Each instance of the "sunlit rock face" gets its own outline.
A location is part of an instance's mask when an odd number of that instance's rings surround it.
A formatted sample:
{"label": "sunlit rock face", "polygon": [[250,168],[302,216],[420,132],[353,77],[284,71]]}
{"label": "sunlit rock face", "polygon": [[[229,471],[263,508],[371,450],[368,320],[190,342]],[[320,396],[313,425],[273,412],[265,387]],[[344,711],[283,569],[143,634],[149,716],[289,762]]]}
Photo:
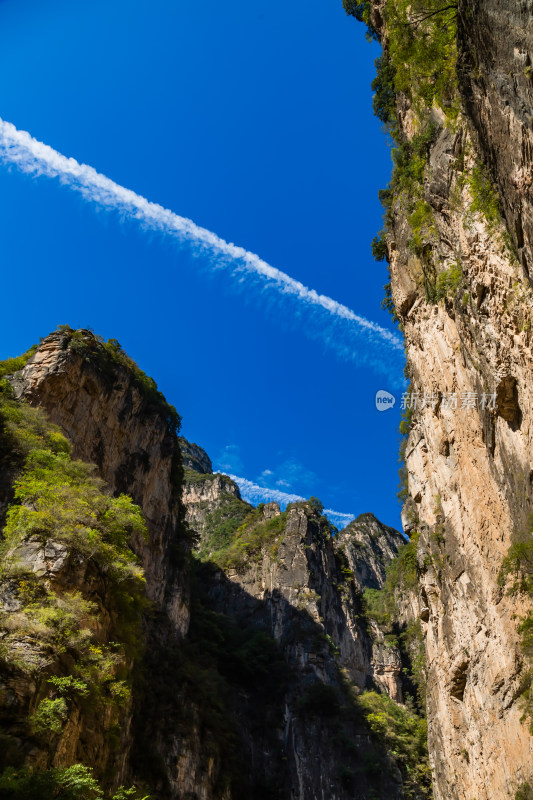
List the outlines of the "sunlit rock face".
{"label": "sunlit rock face", "polygon": [[[526,531],[533,498],[533,372],[532,333],[533,295],[531,287],[533,219],[532,198],[533,140],[531,130],[533,99],[530,64],[533,53],[532,4],[469,0],[459,3],[460,85],[464,111],[455,126],[446,126],[438,109],[433,110],[436,131],[424,177],[424,201],[431,207],[435,228],[424,253],[415,254],[410,244],[409,211],[398,198],[393,206],[388,245],[394,302],[405,336],[408,367],[413,392],[419,396],[406,449],[409,501],[405,516],[406,530],[421,532],[418,548],[419,598],[411,607],[420,617],[424,631],[427,663],[429,740],[437,800],[502,800],[513,797],[518,787],[533,777],[533,742],[519,702],[520,682],[525,666],[519,645],[517,620],[530,609],[525,598],[509,597],[498,581],[499,570],[514,537]],[[472,213],[472,195],[463,176],[476,165],[478,156],[483,157],[497,186],[510,235],[507,245],[503,226],[490,225],[481,213]],[[455,265],[462,274],[457,289],[430,301],[426,290],[439,273]],[[400,97],[399,125],[405,137],[413,137],[412,115]],[[424,393],[436,402],[421,403]]]}

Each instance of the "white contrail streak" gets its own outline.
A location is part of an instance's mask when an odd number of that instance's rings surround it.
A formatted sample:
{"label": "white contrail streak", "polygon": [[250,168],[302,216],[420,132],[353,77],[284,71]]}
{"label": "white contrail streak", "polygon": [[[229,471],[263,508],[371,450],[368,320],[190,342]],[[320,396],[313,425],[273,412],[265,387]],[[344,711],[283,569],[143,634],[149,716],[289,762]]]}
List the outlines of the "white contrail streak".
{"label": "white contrail streak", "polygon": [[[360,353],[354,353],[355,343],[336,341],[348,335],[339,331],[337,326],[328,332],[318,323],[310,334],[315,338],[319,336],[343,356],[351,360],[365,360],[377,368],[388,373],[401,365],[403,345],[399,337],[377,324],[359,315],[344,305],[309,288],[245,249],[225,241],[213,233],[116,183],[89,166],[68,158],[9,123],[0,119],[0,160],[7,164],[12,164],[25,173],[59,179],[61,183],[81,193],[85,199],[107,209],[115,210],[127,217],[137,221],[144,227],[175,238],[191,246],[195,255],[216,256],[216,266],[227,266],[235,273],[244,273],[258,277],[285,295],[291,295],[309,308],[315,308],[327,313],[332,321],[347,322],[359,339]],[[377,350],[373,356],[364,350],[370,343]]]}
{"label": "white contrail streak", "polygon": [[[295,494],[287,493],[282,491],[261,486],[245,478],[230,474],[229,476],[239,487],[243,499],[252,504],[257,504],[261,502],[278,502],[283,509],[289,503],[304,501],[306,498]],[[354,515],[335,511],[331,509],[324,509],[324,514],[340,527],[344,527],[355,518]]]}

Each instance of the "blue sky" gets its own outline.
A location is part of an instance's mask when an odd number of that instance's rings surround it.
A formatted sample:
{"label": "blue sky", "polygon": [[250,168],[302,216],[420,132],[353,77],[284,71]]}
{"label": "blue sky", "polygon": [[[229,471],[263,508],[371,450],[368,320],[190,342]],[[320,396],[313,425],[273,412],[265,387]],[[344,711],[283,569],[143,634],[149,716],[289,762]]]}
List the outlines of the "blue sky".
{"label": "blue sky", "polygon": [[[365,42],[363,27],[344,14],[341,0],[311,0],[304,6],[291,0],[274,0],[265,7],[236,0],[227,3],[155,0],[149,4],[134,2],[4,0],[0,5],[0,62],[6,79],[1,90],[0,116],[66,155],[93,166],[100,173],[256,254],[297,280],[393,331],[389,317],[380,307],[387,270],[372,260],[369,245],[382,220],[376,191],[387,184],[391,157],[378,121],[371,114],[371,85],[378,48]],[[217,466],[263,486],[304,496],[318,495],[327,507],[354,514],[372,511],[388,524],[400,525],[396,496],[399,407],[378,414],[373,400],[378,389],[398,389],[403,359],[379,373],[360,361],[374,349],[360,340],[352,353],[339,357],[339,341],[346,350],[341,329],[327,332],[308,310],[242,275],[239,281],[167,238],[91,205],[53,180],[31,177],[1,166],[0,219],[6,301],[0,321],[0,358],[17,354],[61,323],[91,327],[103,336],[117,338],[183,414],[183,435],[204,446]]]}

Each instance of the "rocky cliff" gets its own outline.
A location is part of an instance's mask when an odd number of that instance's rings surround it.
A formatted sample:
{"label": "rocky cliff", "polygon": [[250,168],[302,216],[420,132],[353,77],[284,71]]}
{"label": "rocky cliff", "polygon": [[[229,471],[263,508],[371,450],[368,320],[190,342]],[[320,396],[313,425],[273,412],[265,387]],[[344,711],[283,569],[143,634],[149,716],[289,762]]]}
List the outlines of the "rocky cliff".
{"label": "rocky cliff", "polygon": [[337,539],[317,503],[296,503],[283,512],[273,503],[254,508],[242,500],[235,484],[227,476],[213,475],[210,460],[202,449],[176,436],[180,417],[114,340],[106,343],[89,332],[62,328],[19,359],[0,365],[0,412],[0,464],[3,524],[0,626],[0,712],[4,749],[0,788],[6,798],[65,796],[75,799],[103,796],[97,781],[117,798],[138,796],[135,790],[117,790],[118,784],[137,784],[160,800],[264,798],[424,798],[430,795],[424,721],[415,713],[401,648],[368,617],[362,590],[382,585],[385,571],[404,539],[371,515],[363,515]]}
{"label": "rocky cliff", "polygon": [[[375,255],[390,262],[392,309],[404,331],[410,389],[404,400],[405,520],[416,547],[418,587],[396,595],[405,616],[419,615],[425,644],[429,741],[436,799],[487,800],[530,796],[533,748],[528,707],[531,686],[526,632],[531,605],[529,589],[533,467],[532,370],[531,331],[533,296],[530,282],[532,227],[532,8],[529,2],[509,4],[498,0],[418,3],[390,2],[344,3],[348,11],[365,20],[385,48],[376,79],[374,107],[396,140],[395,167],[390,186],[382,194],[386,216],[384,232],[374,244]],[[520,577],[514,587],[506,572]]]}
{"label": "rocky cliff", "polygon": [[401,546],[405,544],[405,538],[394,529],[384,525],[371,513],[365,513],[360,515],[338,534],[335,539],[335,545],[338,550],[342,550],[346,555],[350,568],[354,574],[354,578],[361,591],[368,589],[381,589],[385,582],[387,568],[396,557]]}

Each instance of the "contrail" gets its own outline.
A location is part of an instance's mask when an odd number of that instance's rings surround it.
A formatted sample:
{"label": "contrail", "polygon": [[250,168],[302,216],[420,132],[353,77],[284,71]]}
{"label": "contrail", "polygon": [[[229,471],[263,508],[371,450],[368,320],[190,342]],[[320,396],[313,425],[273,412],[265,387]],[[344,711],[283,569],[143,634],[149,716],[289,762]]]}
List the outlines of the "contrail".
{"label": "contrail", "polygon": [[[245,478],[230,474],[229,476],[239,487],[243,499],[252,504],[256,504],[262,502],[278,502],[283,509],[288,503],[303,501],[307,498],[298,495],[284,492],[274,489],[270,489],[256,484]],[[340,527],[348,525],[355,517],[354,515],[335,511],[331,509],[324,509],[324,514]]]}
{"label": "contrail", "polygon": [[317,320],[305,326],[311,338],[318,338],[337,351],[340,356],[349,360],[366,362],[398,383],[397,376],[402,366],[403,344],[398,336],[377,324],[357,314],[346,306],[309,288],[263,260],[257,255],[222,239],[212,232],[116,183],[89,166],[67,157],[0,118],[0,160],[7,164],[12,164],[25,173],[59,179],[61,183],[82,194],[85,199],[103,208],[117,211],[127,217],[140,223],[142,227],[170,236],[189,245],[195,255],[206,255],[217,259],[215,267],[223,266],[242,278],[243,273],[261,279],[264,285],[273,287],[283,294],[292,296],[310,310],[321,311],[333,324],[328,330],[326,320]]}

